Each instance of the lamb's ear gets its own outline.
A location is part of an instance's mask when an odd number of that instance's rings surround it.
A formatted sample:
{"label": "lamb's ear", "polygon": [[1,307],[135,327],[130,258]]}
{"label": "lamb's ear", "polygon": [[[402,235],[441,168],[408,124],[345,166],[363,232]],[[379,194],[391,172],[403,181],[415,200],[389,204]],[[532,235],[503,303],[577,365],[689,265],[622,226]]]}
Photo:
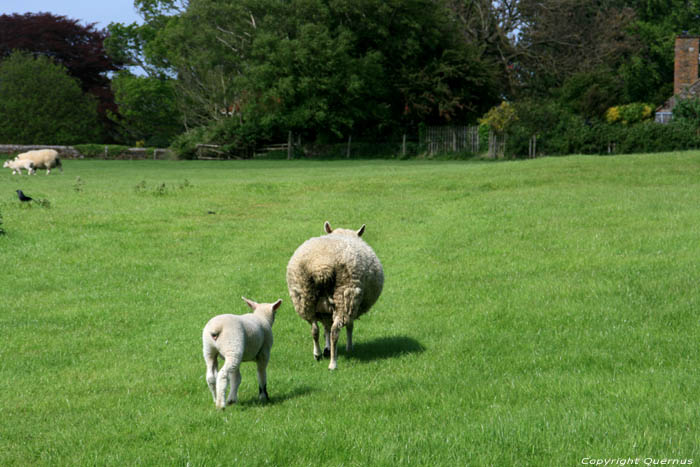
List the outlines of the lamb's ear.
{"label": "lamb's ear", "polygon": [[331,234],[333,230],[331,227],[330,223],[327,221],[325,221],[324,225],[324,229],[327,234]]}
{"label": "lamb's ear", "polygon": [[364,223],[359,230],[357,232],[357,236],[360,237],[361,237],[365,230],[366,225]]}
{"label": "lamb's ear", "polygon": [[280,307],[282,303],[282,299],[278,299],[275,303],[272,304],[272,310],[275,311]]}
{"label": "lamb's ear", "polygon": [[251,309],[255,310],[258,305],[257,303],[244,297],[241,297],[247,304]]}

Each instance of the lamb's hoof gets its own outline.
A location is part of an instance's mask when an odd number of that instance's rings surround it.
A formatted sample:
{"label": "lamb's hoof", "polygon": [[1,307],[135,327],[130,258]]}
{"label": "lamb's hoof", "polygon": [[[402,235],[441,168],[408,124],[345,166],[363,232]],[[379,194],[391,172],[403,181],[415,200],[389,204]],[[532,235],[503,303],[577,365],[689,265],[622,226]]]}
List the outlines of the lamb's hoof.
{"label": "lamb's hoof", "polygon": [[237,402],[233,400],[228,400],[226,403],[226,405],[233,405]]}
{"label": "lamb's hoof", "polygon": [[316,361],[320,361],[322,359],[322,355],[320,354],[318,355],[314,354],[314,358]]}
{"label": "lamb's hoof", "polygon": [[330,349],[326,348],[325,348],[323,352],[323,356],[326,358],[330,357]]}
{"label": "lamb's hoof", "polygon": [[338,365],[334,362],[330,363],[328,369],[332,371],[336,370],[337,366]]}

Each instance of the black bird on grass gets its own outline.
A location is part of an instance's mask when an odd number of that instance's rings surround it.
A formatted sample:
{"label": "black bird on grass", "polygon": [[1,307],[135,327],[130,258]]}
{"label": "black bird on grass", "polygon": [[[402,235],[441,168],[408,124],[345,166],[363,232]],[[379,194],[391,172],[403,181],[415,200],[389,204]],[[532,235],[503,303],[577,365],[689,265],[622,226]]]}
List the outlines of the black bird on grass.
{"label": "black bird on grass", "polygon": [[25,195],[22,191],[23,190],[16,190],[19,200],[22,202],[26,202],[33,201],[33,198],[30,197]]}

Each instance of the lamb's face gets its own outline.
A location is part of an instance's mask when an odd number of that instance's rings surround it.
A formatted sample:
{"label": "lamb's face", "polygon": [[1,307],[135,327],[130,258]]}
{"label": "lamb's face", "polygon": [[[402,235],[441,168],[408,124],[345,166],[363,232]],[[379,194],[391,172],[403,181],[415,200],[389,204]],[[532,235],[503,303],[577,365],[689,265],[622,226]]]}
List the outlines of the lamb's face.
{"label": "lamb's face", "polygon": [[11,164],[10,166],[11,161],[10,160],[6,160],[3,164],[3,168],[11,168]]}

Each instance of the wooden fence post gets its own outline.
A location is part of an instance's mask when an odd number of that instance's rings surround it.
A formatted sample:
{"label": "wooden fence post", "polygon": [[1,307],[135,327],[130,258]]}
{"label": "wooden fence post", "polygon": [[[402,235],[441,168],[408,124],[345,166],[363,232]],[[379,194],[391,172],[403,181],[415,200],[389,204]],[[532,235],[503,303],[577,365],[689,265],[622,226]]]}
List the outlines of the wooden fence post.
{"label": "wooden fence post", "polygon": [[291,160],[292,158],[292,144],[293,134],[291,130],[288,133],[287,153],[287,160]]}
{"label": "wooden fence post", "polygon": [[349,135],[348,140],[346,154],[346,158],[350,159],[351,145],[351,135]]}
{"label": "wooden fence post", "polygon": [[405,156],[406,154],[406,133],[403,134],[402,147],[402,156]]}

